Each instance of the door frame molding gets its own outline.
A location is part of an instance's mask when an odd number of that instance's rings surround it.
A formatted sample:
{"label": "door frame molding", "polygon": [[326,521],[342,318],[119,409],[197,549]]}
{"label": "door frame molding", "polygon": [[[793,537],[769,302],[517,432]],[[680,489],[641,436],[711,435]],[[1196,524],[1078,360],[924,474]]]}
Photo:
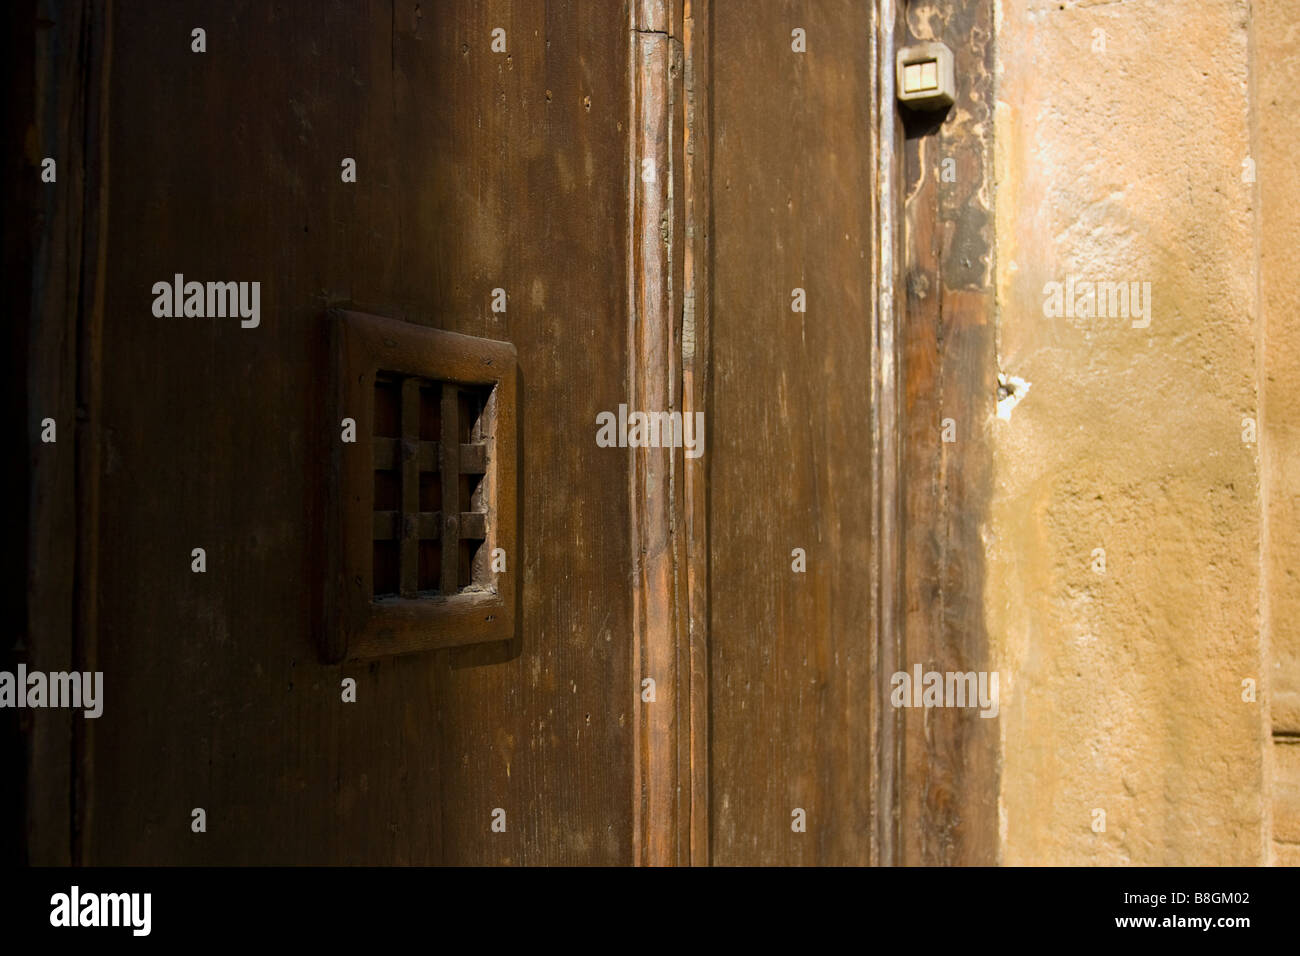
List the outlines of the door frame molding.
{"label": "door frame molding", "polygon": [[900,232],[902,218],[900,149],[904,130],[895,103],[893,56],[904,27],[901,5],[894,0],[873,0],[872,68],[871,73],[873,159],[871,185],[875,211],[872,281],[875,307],[871,325],[873,363],[870,390],[873,478],[871,489],[876,536],[871,577],[874,631],[871,637],[873,682],[871,687],[874,812],[871,864],[891,865],[899,862],[901,743],[901,712],[890,706],[882,676],[896,672],[902,659],[903,573],[900,542],[901,536],[900,481],[902,464],[900,383],[902,374],[899,347],[902,302],[897,294],[902,262]]}
{"label": "door frame molding", "polygon": [[[897,522],[894,616],[889,634],[901,667],[882,666],[879,685],[883,693],[887,674],[921,665],[942,672],[989,671],[994,663],[985,621],[985,528],[992,491],[992,446],[997,386],[993,156],[994,104],[994,21],[992,0],[932,0],[895,25],[898,46],[941,40],[952,50],[957,81],[956,100],[946,114],[905,113],[901,135],[895,125],[895,193],[903,211],[894,234],[895,261],[897,481],[892,509]],[[892,709],[882,722],[892,734],[892,846],[885,860],[908,865],[989,865],[997,862],[1000,724],[970,708]],[[952,423],[954,441],[943,441],[944,422]],[[879,73],[888,82],[892,63],[886,58]],[[892,88],[881,102],[892,102]]]}
{"label": "door frame molding", "polygon": [[[94,671],[97,600],[100,346],[104,304],[108,169],[107,140],[112,0],[85,0],[67,5],[53,22],[38,24],[38,4],[24,2],[8,13],[17,70],[33,79],[9,90],[11,128],[31,138],[31,149],[14,153],[14,218],[38,223],[6,248],[5,284],[16,316],[13,385],[28,440],[28,453],[14,457],[25,489],[18,520],[23,529],[14,542],[15,557],[25,565],[11,577],[13,615],[22,636],[13,652],[42,670]],[[20,750],[9,761],[15,769],[4,802],[18,807],[13,862],[46,866],[84,863],[90,802],[93,721],[72,718],[68,711],[52,710],[28,728],[3,736]],[[58,179],[46,185],[37,175],[38,156],[56,159]],[[39,437],[46,417],[55,420],[58,440],[46,445]]]}
{"label": "door frame molding", "polygon": [[[642,865],[678,865],[691,862],[689,829],[692,816],[688,738],[692,702],[686,677],[686,602],[681,574],[685,565],[679,521],[685,513],[682,478],[685,458],[674,448],[629,448],[629,494],[633,609],[632,696],[633,750],[633,862]],[[680,265],[672,255],[679,233],[680,167],[675,160],[675,107],[681,95],[680,5],[669,0],[635,0],[629,5],[630,73],[628,192],[628,405],[634,409],[681,409],[679,386],[681,372]],[[643,699],[647,680],[653,680],[653,703]]]}

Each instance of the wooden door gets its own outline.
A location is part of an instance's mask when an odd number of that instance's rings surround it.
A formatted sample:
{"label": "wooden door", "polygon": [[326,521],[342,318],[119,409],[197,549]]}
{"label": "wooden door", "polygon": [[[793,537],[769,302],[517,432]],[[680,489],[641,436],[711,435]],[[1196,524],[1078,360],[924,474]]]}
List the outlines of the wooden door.
{"label": "wooden door", "polygon": [[[880,370],[877,29],[871,4],[402,0],[331,4],[96,3],[57,24],[64,45],[36,54],[85,78],[42,146],[72,150],[82,174],[59,193],[72,221],[54,220],[41,242],[76,236],[67,314],[47,306],[36,332],[63,375],[38,381],[29,365],[29,391],[65,418],[76,445],[41,482],[57,497],[29,517],[75,516],[76,536],[48,574],[69,574],[70,620],[28,609],[32,653],[105,673],[104,717],[63,726],[65,760],[33,761],[26,802],[46,806],[26,853],[42,862],[155,863],[665,864],[867,863],[879,858],[878,648],[882,571]],[[503,556],[518,583],[514,636],[461,646],[333,661],[328,605],[342,437],[330,321],[342,309],[511,346],[517,367],[517,548]],[[155,287],[177,281],[259,283],[258,320],[158,312]],[[620,407],[703,418],[701,455],[678,444],[600,443],[597,424]]]}
{"label": "wooden door", "polygon": [[[631,735],[628,457],[595,446],[593,421],[600,408],[615,407],[627,381],[628,55],[627,13],[605,3],[398,3],[113,5],[100,402],[94,423],[99,506],[95,656],[112,700],[87,743],[79,854],[89,863],[619,863],[631,860]],[[328,513],[320,493],[340,427],[332,421],[325,325],[338,306],[514,345],[521,369],[520,555],[523,646],[494,644],[327,665],[316,607]],[[262,320],[256,329],[227,319],[154,319],[148,290],[176,272],[197,280],[261,280]],[[206,548],[207,573],[191,572],[192,548]],[[192,833],[191,810],[206,809],[207,834]],[[206,53],[192,52],[191,30],[206,29]],[[341,683],[356,680],[355,703],[344,703]],[[344,160],[356,160],[356,182],[344,182]],[[505,310],[494,311],[494,289],[505,289]]]}

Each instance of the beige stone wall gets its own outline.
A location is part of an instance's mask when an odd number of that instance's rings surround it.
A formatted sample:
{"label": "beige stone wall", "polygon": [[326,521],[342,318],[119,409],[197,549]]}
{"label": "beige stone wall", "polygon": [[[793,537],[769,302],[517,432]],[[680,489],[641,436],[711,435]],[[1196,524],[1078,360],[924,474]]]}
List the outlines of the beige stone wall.
{"label": "beige stone wall", "polygon": [[[1000,369],[1030,383],[1024,397],[994,429],[995,490],[985,538],[988,566],[986,613],[1002,684],[1001,861],[1010,864],[1249,864],[1267,860],[1270,842],[1266,761],[1269,746],[1268,687],[1281,679],[1265,666],[1264,584],[1287,572],[1265,567],[1261,443],[1243,440],[1243,419],[1259,419],[1261,361],[1259,184],[1243,181],[1243,161],[1253,154],[1252,33],[1248,0],[1001,0],[998,11],[997,174],[997,280]],[[1143,316],[1045,316],[1045,285],[1072,275],[1082,280],[1151,284],[1149,326]],[[1251,677],[1262,688],[1257,702],[1242,701],[1242,681]],[[1105,812],[1105,832],[1095,832],[1096,810]],[[1259,169],[1280,160],[1260,155]]]}
{"label": "beige stone wall", "polygon": [[1271,795],[1273,854],[1275,862],[1300,866],[1300,121],[1300,0],[1254,0],[1255,65],[1258,174],[1260,201],[1260,280],[1263,333],[1261,389],[1264,440],[1261,445],[1266,526],[1265,536],[1266,624],[1269,700],[1273,735]]}

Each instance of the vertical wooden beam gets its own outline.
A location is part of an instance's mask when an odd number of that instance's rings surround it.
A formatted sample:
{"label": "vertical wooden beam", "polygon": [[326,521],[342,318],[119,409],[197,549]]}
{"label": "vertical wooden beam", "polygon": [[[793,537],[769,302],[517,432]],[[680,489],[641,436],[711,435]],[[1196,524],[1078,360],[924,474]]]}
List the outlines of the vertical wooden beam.
{"label": "vertical wooden beam", "polygon": [[[442,506],[443,526],[441,530],[441,567],[440,590],[445,595],[456,594],[458,583],[459,530],[458,524],[461,508],[459,498],[460,452],[459,429],[459,402],[457,386],[444,383],[441,398],[441,440],[440,445]],[[407,491],[408,481],[404,463],[403,484],[403,509],[413,516],[418,509],[418,463],[415,467],[415,498],[412,506]],[[406,416],[407,400],[405,390],[403,396],[403,432],[405,441],[407,435]],[[407,543],[403,540],[403,581],[405,586]],[[418,390],[415,399],[416,421],[414,435],[418,444]],[[414,546],[418,557],[418,540]]]}
{"label": "vertical wooden beam", "polygon": [[[100,521],[100,478],[102,463],[101,415],[102,343],[105,303],[108,220],[109,151],[108,147],[109,101],[112,54],[112,0],[90,2],[84,46],[86,53],[86,88],[83,247],[79,295],[77,377],[77,556],[74,600],[78,610],[74,638],[75,669],[94,672],[98,670],[98,620]],[[88,865],[87,850],[94,806],[94,721],[81,720],[74,723],[71,859],[77,864]]]}
{"label": "vertical wooden beam", "polygon": [[[709,420],[710,362],[711,187],[711,153],[710,46],[711,0],[686,0],[683,17],[684,72],[683,121],[684,262],[682,334],[682,409],[684,421],[692,420],[698,410]],[[689,669],[689,787],[689,860],[692,865],[708,865],[710,858],[709,695],[709,604],[708,463],[712,460],[706,449],[704,456],[684,461],[686,591]]]}
{"label": "vertical wooden beam", "polygon": [[[633,448],[631,454],[629,494],[632,518],[634,654],[634,861],[644,865],[673,865],[688,861],[687,815],[682,812],[683,768],[686,764],[687,657],[675,531],[680,515],[682,450],[670,448]],[[631,127],[629,298],[629,406],[632,411],[680,410],[680,362],[674,310],[672,243],[675,233],[673,179],[679,172],[673,160],[674,47],[673,6],[669,0],[640,0],[631,7]],[[656,700],[640,701],[641,681],[648,677],[656,682]]]}
{"label": "vertical wooden beam", "polygon": [[[966,672],[990,669],[983,603],[984,564],[982,530],[991,491],[991,437],[996,385],[993,216],[988,204],[992,189],[993,18],[991,0],[938,0],[908,22],[901,44],[939,39],[952,47],[958,80],[956,101],[946,114],[909,114],[902,156],[906,246],[903,251],[905,325],[900,336],[903,428],[901,490],[904,553],[903,670],[919,664],[927,671]],[[902,710],[899,862],[915,865],[985,865],[997,862],[997,720],[981,718],[975,709]],[[943,421],[952,420],[956,441],[942,441]]]}
{"label": "vertical wooden beam", "polygon": [[[7,536],[3,578],[5,618],[12,628],[0,647],[0,668],[12,672],[18,662],[58,670],[70,663],[72,639],[71,596],[67,589],[75,557],[73,527],[74,422],[73,357],[76,293],[62,278],[77,273],[82,202],[80,177],[76,174],[81,130],[81,91],[73,79],[83,67],[79,57],[84,11],[74,3],[54,22],[38,26],[38,3],[20,0],[4,11],[3,49],[11,71],[5,94],[5,134],[10,146],[3,159],[6,188],[4,259],[0,275],[8,321],[5,357],[13,363],[4,381],[9,407],[22,423],[23,450],[5,455],[12,497],[5,515],[15,530]],[[0,756],[12,770],[3,776],[4,862],[66,866],[69,861],[70,716],[51,710],[43,721],[26,720],[21,710],[0,708]],[[57,160],[58,182],[41,182],[41,161],[48,156]],[[41,438],[44,418],[56,420],[58,442],[46,445]],[[38,559],[44,562],[41,575],[34,573]]]}
{"label": "vertical wooden beam", "polygon": [[878,531],[871,578],[875,615],[872,708],[876,717],[872,745],[875,776],[873,864],[896,864],[899,838],[899,713],[891,707],[887,690],[890,675],[899,669],[901,632],[900,614],[902,573],[900,547],[899,487],[899,392],[898,331],[900,323],[898,287],[901,209],[898,158],[902,132],[895,101],[893,61],[903,17],[896,0],[876,0],[872,58],[874,154],[870,186],[877,203],[876,233],[873,244],[873,282],[875,289],[875,313],[872,324],[873,366],[871,389],[873,460],[872,491]]}
{"label": "vertical wooden beam", "polygon": [[[98,477],[96,428],[100,317],[102,313],[104,134],[107,104],[108,0],[86,0],[53,6],[21,0],[6,6],[4,47],[12,78],[6,94],[4,128],[13,147],[4,158],[8,217],[0,282],[10,321],[8,399],[21,424],[24,451],[9,456],[14,472],[14,507],[8,516],[16,531],[3,553],[4,609],[12,630],[0,651],[0,666],[9,671],[19,662],[42,671],[93,669],[94,585],[97,532],[96,492]],[[4,817],[0,859],[37,865],[63,865],[79,862],[90,722],[71,712],[50,710],[37,718],[7,709],[0,717],[0,757],[7,768],[0,807]],[[44,183],[42,163],[48,157],[56,162],[56,179]],[[55,421],[56,442],[42,441],[44,419]]]}

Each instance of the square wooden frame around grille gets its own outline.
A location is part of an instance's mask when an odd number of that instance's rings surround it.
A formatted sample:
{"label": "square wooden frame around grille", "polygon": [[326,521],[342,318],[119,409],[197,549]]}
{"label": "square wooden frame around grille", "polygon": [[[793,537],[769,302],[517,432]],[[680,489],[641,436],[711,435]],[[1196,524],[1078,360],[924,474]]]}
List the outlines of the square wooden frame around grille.
{"label": "square wooden frame around grille", "polygon": [[[392,319],[348,311],[331,312],[338,424],[348,417],[356,422],[356,443],[337,442],[334,498],[326,614],[326,656],[334,660],[367,658],[512,639],[515,630],[517,583],[517,459],[516,352],[509,343],[460,335]],[[399,436],[375,435],[376,382],[394,381],[400,389]],[[375,595],[375,542],[398,541],[398,590],[392,595]],[[459,393],[469,388],[487,392],[472,441],[461,442]],[[436,590],[419,589],[419,550],[421,541],[439,541],[441,558]],[[440,432],[436,441],[420,434],[420,389],[439,388]],[[399,476],[397,509],[375,511],[376,472],[395,472]],[[438,511],[421,511],[420,476],[437,474],[442,492]],[[461,586],[460,541],[482,541],[468,587]],[[460,475],[478,475],[477,510],[459,500]],[[504,549],[507,571],[492,574],[490,556],[496,548]]]}

